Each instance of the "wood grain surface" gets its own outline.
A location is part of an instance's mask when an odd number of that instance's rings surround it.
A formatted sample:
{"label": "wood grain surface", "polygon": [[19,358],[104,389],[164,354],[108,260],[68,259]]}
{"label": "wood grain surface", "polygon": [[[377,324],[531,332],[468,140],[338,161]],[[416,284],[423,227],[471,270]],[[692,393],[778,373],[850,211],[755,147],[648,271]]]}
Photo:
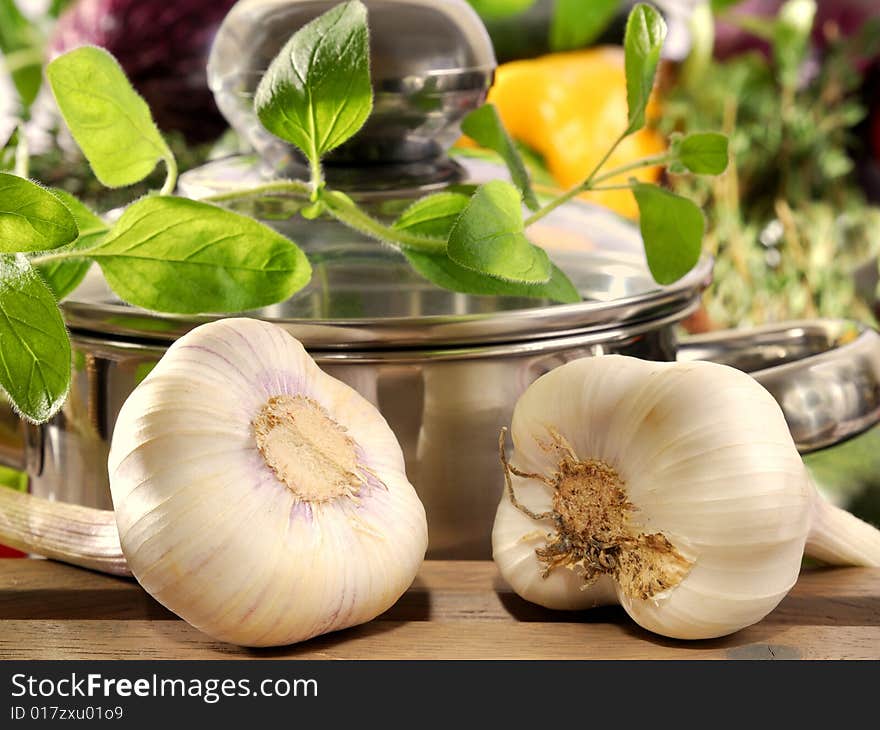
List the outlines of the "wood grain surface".
{"label": "wood grain surface", "polygon": [[150,598],[134,581],[115,578],[43,560],[0,559],[0,659],[251,659],[272,658],[335,659],[880,659],[880,569],[805,569],[791,594],[761,623],[722,639],[688,642],[665,639],[641,630],[621,609],[610,607],[575,613],[549,611],[521,600],[501,581],[492,562],[427,561],[412,587],[389,611],[368,624],[279,649],[246,649],[217,642],[187,625]]}

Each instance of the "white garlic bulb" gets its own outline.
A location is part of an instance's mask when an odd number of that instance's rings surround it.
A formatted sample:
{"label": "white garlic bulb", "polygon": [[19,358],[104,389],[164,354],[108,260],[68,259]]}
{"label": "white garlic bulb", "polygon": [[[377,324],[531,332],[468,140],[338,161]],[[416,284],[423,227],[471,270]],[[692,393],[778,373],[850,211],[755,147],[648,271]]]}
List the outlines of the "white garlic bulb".
{"label": "white garlic bulb", "polygon": [[109,464],[112,495],[122,549],[132,573],[153,597],[200,630],[223,641],[250,646],[282,645],[371,620],[392,605],[410,585],[424,558],[428,539],[424,508],[405,475],[403,457],[396,438],[376,408],[348,386],[322,372],[297,341],[276,325],[241,317],[202,325],[176,341],[123,405],[113,433]]}
{"label": "white garlic bulb", "polygon": [[708,362],[660,363],[613,355],[580,359],[557,368],[534,382],[518,401],[511,421],[516,463],[507,466],[509,481],[497,511],[493,534],[493,555],[502,575],[521,597],[553,609],[577,609],[618,602],[640,626],[673,638],[701,639],[726,635],[759,621],[777,605],[797,581],[806,542],[823,560],[880,566],[880,532],[849,514],[826,503],[816,492],[793,442],[781,409],[769,393],[746,373]]}

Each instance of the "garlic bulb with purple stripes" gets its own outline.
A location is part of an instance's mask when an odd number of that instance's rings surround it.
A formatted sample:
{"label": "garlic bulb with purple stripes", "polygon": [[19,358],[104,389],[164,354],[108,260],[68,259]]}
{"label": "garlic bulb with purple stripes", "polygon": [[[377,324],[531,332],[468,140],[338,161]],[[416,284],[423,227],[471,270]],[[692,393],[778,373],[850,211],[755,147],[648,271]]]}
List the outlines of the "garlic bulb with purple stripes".
{"label": "garlic bulb with purple stripes", "polygon": [[403,456],[395,436],[376,408],[351,388],[321,371],[297,340],[276,325],[238,317],[202,325],[176,341],[124,404],[114,429],[109,464],[112,496],[122,548],[133,575],[154,598],[197,628],[222,641],[251,646],[284,645],[371,620],[391,606],[410,585],[423,561],[427,544],[426,512],[405,474]]}
{"label": "garlic bulb with purple stripes", "polygon": [[542,376],[527,389],[516,404],[511,427],[515,453],[509,463],[501,443],[508,488],[499,505],[493,531],[493,555],[502,575],[524,599],[555,609],[578,609],[618,602],[641,627],[672,638],[699,639],[723,636],[759,621],[781,601],[797,580],[804,551],[828,563],[880,566],[880,531],[821,498],[810,480],[776,400],[751,377],[732,368],[708,362],[663,363],[610,354],[573,361]]}

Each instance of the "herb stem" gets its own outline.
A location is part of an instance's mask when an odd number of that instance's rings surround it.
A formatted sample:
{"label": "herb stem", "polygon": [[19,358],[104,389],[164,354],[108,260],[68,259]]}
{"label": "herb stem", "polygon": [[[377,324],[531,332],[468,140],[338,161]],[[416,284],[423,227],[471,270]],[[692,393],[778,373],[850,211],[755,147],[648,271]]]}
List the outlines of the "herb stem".
{"label": "herb stem", "polygon": [[326,204],[327,212],[339,221],[353,229],[380,241],[394,245],[428,253],[444,253],[448,242],[442,238],[422,236],[402,231],[386,225],[375,219],[342,196],[330,191],[322,197]]}
{"label": "herb stem", "polygon": [[[332,191],[326,191],[320,198],[326,205],[327,212],[341,222],[351,228],[382,242],[430,253],[440,253],[446,250],[446,239],[421,236],[396,229],[380,222],[366,213],[344,197]],[[298,181],[291,180],[273,182],[243,190],[217,194],[204,198],[204,202],[218,203],[244,199],[274,193],[288,193],[304,196],[312,196],[314,191],[311,185]]]}
{"label": "herb stem", "polygon": [[632,186],[628,183],[621,184],[602,186],[593,186],[583,192],[601,192],[606,191],[627,190],[631,190]]}
{"label": "herb stem", "polygon": [[[89,247],[75,249],[69,247],[75,245],[75,243],[52,251],[42,253],[29,259],[30,265],[35,266],[58,260],[76,258],[89,258],[92,251],[100,245],[100,242]],[[97,227],[87,228],[79,230],[78,240],[96,234],[108,232],[108,227]]]}
{"label": "herb stem", "polygon": [[39,67],[43,64],[44,60],[42,52],[35,48],[26,48],[4,54],[4,65],[8,73],[12,74],[29,67],[35,66]]}
{"label": "herb stem", "polygon": [[85,252],[79,250],[77,251],[59,251],[42,254],[29,259],[30,264],[33,266],[37,266],[54,261],[75,258],[86,258]]}
{"label": "herb stem", "polygon": [[[341,222],[351,228],[380,241],[429,253],[443,253],[447,245],[445,239],[416,235],[387,226],[369,215],[342,196],[332,191],[327,191],[319,197],[326,205],[327,212]],[[204,198],[205,202],[218,203],[275,193],[289,193],[314,198],[314,189],[311,185],[298,181],[291,180],[273,182],[243,190],[217,194]]]}
{"label": "herb stem", "polygon": [[311,194],[311,202],[317,202],[319,198],[324,185],[324,180],[322,167],[316,151],[310,158]]}
{"label": "herb stem", "polygon": [[557,208],[570,200],[580,193],[590,189],[595,179],[598,172],[607,161],[623,139],[631,132],[627,127],[615,140],[595,166],[584,182],[572,188],[537,211],[525,220],[524,226],[528,227],[541,219]]}
{"label": "herb stem", "polygon": [[28,142],[25,133],[24,124],[18,125],[18,140],[15,151],[14,172],[17,176],[24,178],[28,178],[30,169],[30,154]]}
{"label": "herb stem", "polygon": [[[633,162],[610,170],[594,178],[592,182],[596,184],[603,182],[626,172],[643,168],[665,164],[671,160],[671,156],[666,153],[657,155],[640,159]],[[592,187],[589,189],[597,189]]]}
{"label": "herb stem", "polygon": [[178,169],[175,157],[170,151],[163,157],[166,165],[166,178],[163,186],[160,191],[160,195],[172,195],[177,185],[178,173]]}
{"label": "herb stem", "polygon": [[217,203],[240,200],[272,193],[289,193],[297,195],[311,195],[311,187],[307,184],[299,181],[289,180],[284,180],[264,184],[243,190],[237,190],[213,195],[203,198],[203,202]]}
{"label": "herb stem", "polygon": [[631,133],[631,129],[628,126],[616,139],[596,165],[582,185],[586,189],[593,183],[595,178],[599,171],[604,165],[625,137],[626,137]]}

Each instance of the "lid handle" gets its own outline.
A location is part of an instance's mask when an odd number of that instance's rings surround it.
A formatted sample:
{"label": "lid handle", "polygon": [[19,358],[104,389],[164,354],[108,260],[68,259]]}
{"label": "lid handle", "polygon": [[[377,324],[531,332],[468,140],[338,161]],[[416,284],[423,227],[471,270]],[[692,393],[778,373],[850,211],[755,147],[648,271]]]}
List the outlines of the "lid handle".
{"label": "lid handle", "polygon": [[[363,128],[350,140],[326,157],[328,166],[403,165],[440,159],[460,134],[460,120],[484,102],[496,65],[492,43],[479,16],[465,0],[365,0],[368,12],[374,109]],[[215,37],[208,64],[208,79],[219,108],[236,132],[249,142],[276,174],[303,177],[305,161],[298,149],[268,132],[260,123],[253,109],[253,94],[268,65],[295,31],[338,3],[334,1],[296,0],[240,0],[229,12]]]}

